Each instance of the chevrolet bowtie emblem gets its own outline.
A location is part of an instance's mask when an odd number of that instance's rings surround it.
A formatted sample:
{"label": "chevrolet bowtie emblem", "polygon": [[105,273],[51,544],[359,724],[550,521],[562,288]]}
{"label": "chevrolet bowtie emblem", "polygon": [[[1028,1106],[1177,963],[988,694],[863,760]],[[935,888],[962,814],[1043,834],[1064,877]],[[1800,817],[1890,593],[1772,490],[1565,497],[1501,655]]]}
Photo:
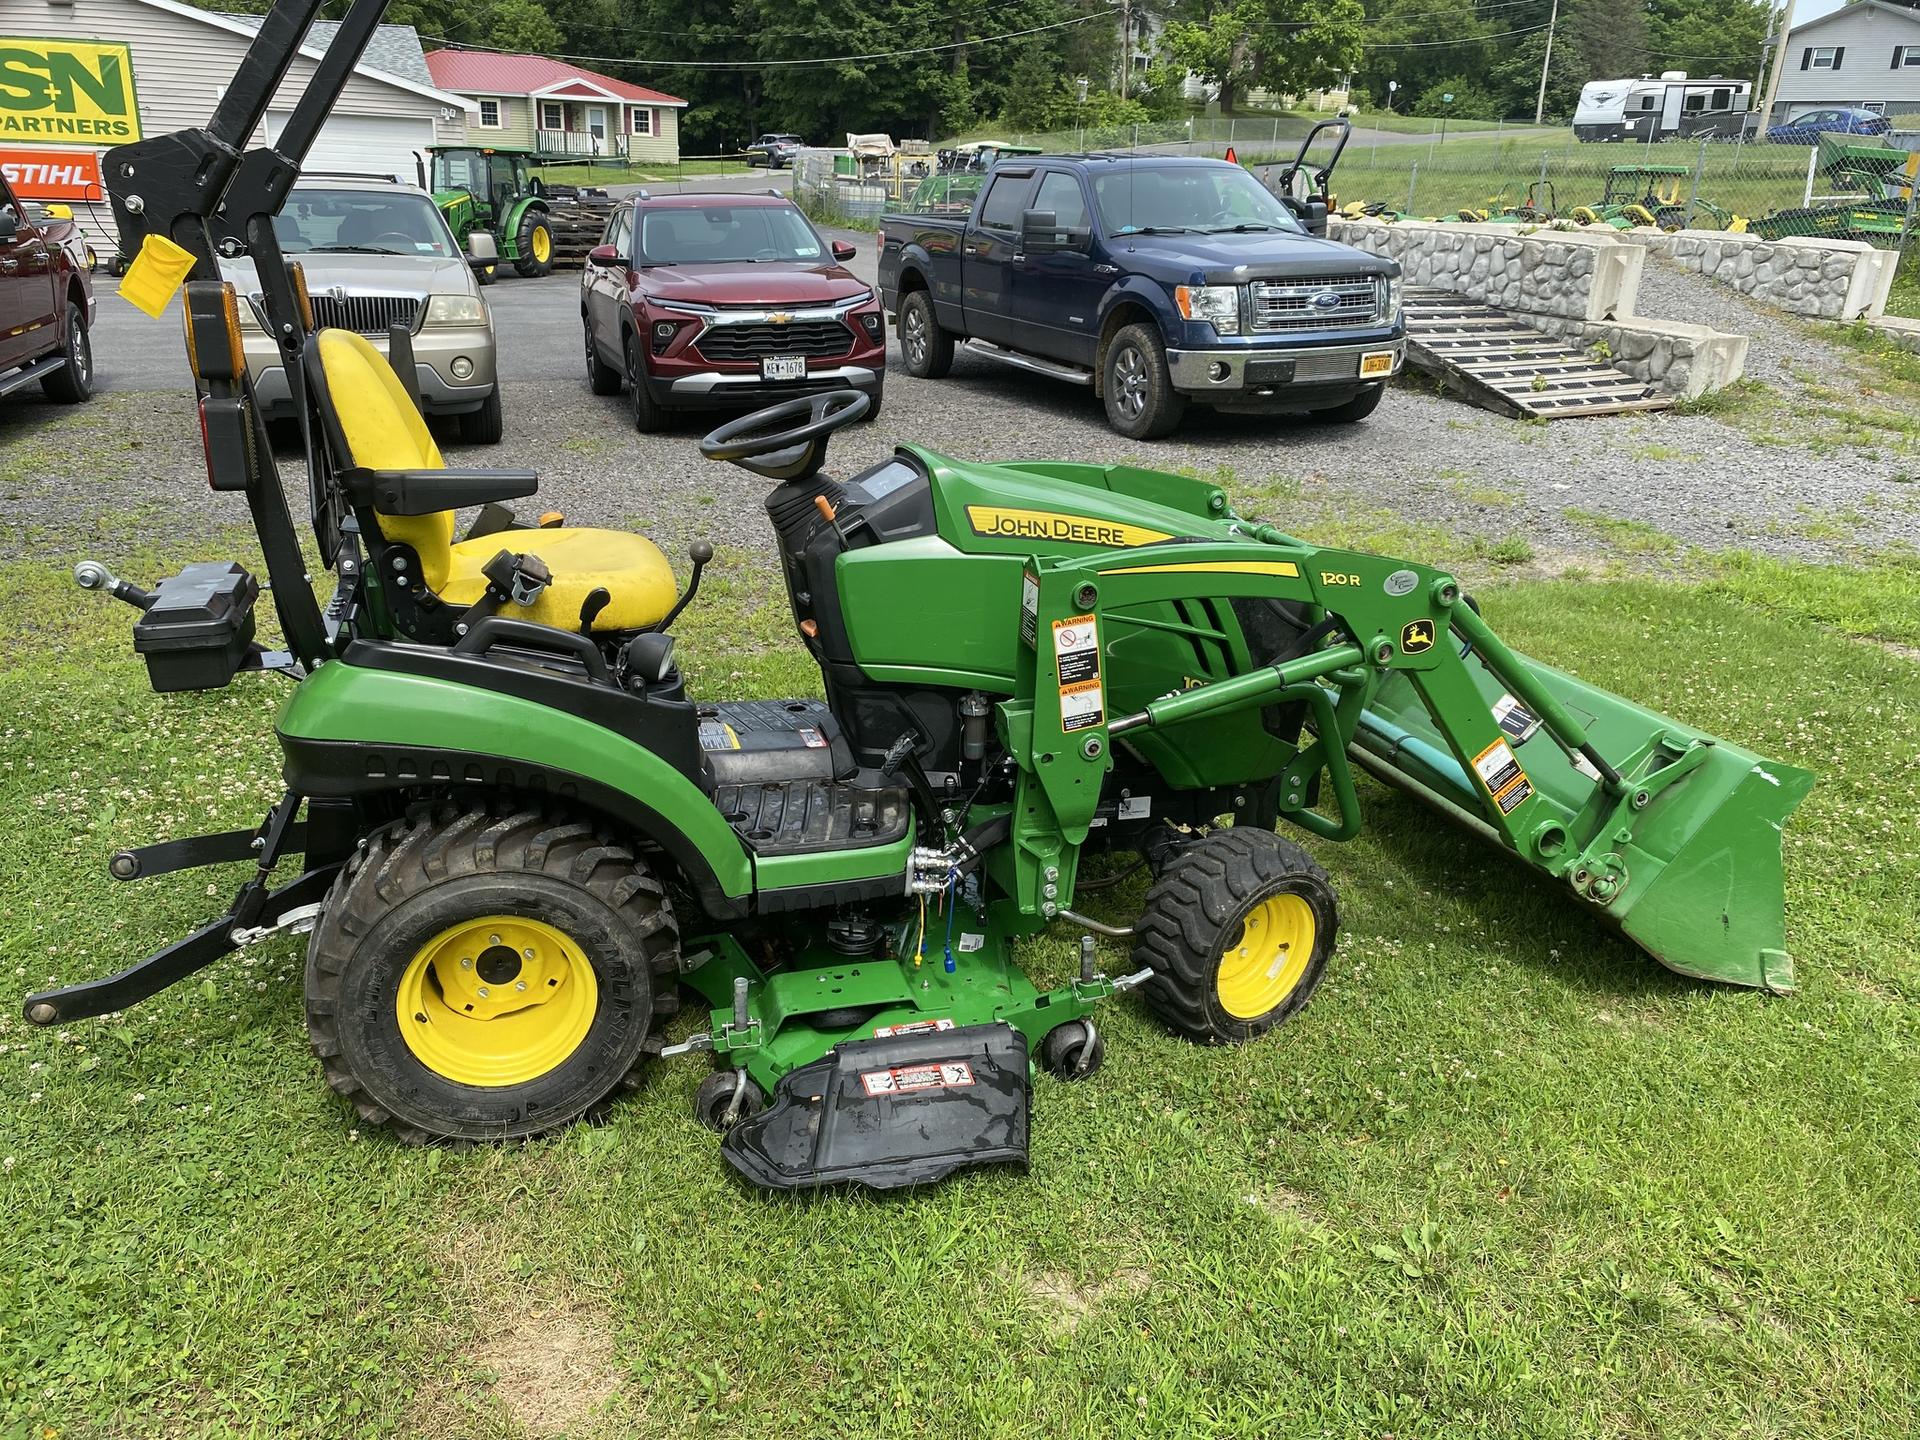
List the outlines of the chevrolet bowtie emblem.
{"label": "chevrolet bowtie emblem", "polygon": [[791,323],[792,317],[789,312],[772,312],[767,317],[768,324],[783,325]]}

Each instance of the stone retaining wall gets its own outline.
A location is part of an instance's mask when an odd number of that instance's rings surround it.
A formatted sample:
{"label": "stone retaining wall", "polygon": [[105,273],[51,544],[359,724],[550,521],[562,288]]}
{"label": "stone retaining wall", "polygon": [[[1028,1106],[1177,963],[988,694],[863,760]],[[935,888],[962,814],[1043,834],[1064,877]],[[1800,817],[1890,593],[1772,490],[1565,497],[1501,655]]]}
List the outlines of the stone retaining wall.
{"label": "stone retaining wall", "polygon": [[1861,241],[1795,236],[1775,241],[1717,230],[1684,230],[1672,232],[1643,227],[1613,232],[1621,241],[1660,251],[1683,268],[1695,271],[1799,317],[1847,320],[1881,315],[1888,298],[1898,260],[1897,252],[1879,249]]}
{"label": "stone retaining wall", "polygon": [[1749,340],[1747,336],[1718,332],[1704,326],[1648,319],[1580,321],[1530,315],[1529,324],[1671,394],[1689,398],[1726,386],[1742,376]]}
{"label": "stone retaining wall", "polygon": [[1528,316],[1547,315],[1586,321],[1632,316],[1645,257],[1641,248],[1593,230],[1552,231],[1544,228],[1468,223],[1389,222],[1336,218],[1330,219],[1328,237],[1400,262],[1407,286],[1445,288],[1477,301]]}

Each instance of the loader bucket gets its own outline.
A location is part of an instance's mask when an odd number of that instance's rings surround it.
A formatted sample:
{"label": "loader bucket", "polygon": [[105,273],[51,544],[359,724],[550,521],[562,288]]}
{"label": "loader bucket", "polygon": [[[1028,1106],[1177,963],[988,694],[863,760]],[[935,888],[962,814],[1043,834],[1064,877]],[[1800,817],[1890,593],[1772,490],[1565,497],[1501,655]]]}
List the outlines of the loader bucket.
{"label": "loader bucket", "polygon": [[[1585,759],[1571,758],[1544,728],[1527,730],[1528,715],[1475,654],[1466,667],[1511,741],[1535,790],[1565,816],[1563,841],[1550,832],[1520,859],[1569,887],[1663,966],[1689,976],[1783,992],[1793,988],[1793,965],[1784,943],[1783,825],[1812,787],[1813,773],[1766,759],[1521,655],[1513,655],[1544,689],[1584,725],[1594,749],[1626,779],[1625,793],[1608,794]],[[1415,794],[1470,829],[1506,844],[1486,815],[1487,800],[1432,720],[1417,687],[1402,674],[1384,684],[1362,716],[1349,752],[1368,771]]]}

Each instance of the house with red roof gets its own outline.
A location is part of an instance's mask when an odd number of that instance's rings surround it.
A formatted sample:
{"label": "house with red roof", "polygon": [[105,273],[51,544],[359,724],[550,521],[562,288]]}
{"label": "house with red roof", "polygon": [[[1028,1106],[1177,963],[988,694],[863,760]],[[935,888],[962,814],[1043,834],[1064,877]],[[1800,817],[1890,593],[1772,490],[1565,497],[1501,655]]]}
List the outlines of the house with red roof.
{"label": "house with red roof", "polygon": [[426,53],[425,62],[437,88],[475,100],[479,113],[467,115],[467,143],[527,149],[544,158],[676,163],[679,156],[679,113],[688,106],[685,100],[556,59],[535,55],[442,49]]}

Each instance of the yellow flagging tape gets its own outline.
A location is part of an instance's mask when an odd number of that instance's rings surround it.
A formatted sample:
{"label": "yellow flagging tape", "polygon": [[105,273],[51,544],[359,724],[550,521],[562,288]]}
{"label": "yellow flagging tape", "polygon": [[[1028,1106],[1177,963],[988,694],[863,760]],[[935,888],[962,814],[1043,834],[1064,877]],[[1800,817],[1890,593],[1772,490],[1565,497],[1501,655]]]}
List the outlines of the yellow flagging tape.
{"label": "yellow flagging tape", "polygon": [[186,280],[195,262],[192,253],[162,236],[150,233],[144,240],[140,251],[122,278],[119,292],[122,297],[149,316],[159,319],[174,294]]}

